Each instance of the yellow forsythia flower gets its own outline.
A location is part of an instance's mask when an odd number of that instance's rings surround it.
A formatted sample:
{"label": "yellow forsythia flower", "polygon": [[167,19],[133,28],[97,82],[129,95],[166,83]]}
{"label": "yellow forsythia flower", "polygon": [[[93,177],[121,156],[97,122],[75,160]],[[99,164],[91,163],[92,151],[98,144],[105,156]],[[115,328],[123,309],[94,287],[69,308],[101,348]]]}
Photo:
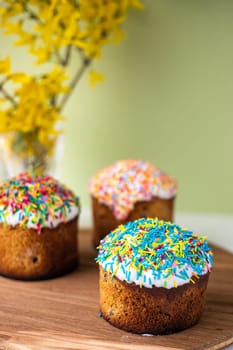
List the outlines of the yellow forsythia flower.
{"label": "yellow forsythia flower", "polygon": [[91,70],[90,70],[89,74],[89,78],[90,84],[91,86],[95,86],[97,82],[98,83],[104,81],[104,77],[101,73]]}
{"label": "yellow forsythia flower", "polygon": [[130,2],[132,6],[139,10],[145,9],[144,8],[144,7],[141,1],[139,0],[131,0]]}
{"label": "yellow forsythia flower", "polygon": [[4,58],[6,59],[0,60],[0,74],[3,74],[8,75],[10,73],[11,69],[11,63],[9,55],[8,57]]}
{"label": "yellow forsythia flower", "polygon": [[18,72],[16,73],[12,73],[10,76],[10,77],[12,81],[12,82],[17,83],[26,83],[32,78],[27,74]]}

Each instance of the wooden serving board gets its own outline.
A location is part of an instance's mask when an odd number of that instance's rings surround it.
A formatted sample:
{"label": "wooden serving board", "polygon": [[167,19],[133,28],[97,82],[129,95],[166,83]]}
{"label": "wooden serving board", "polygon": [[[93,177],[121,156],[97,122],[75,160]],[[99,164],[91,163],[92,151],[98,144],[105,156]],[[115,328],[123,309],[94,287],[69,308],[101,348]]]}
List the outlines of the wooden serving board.
{"label": "wooden serving board", "polygon": [[206,309],[198,325],[184,331],[175,334],[163,336],[144,336],[128,333],[115,328],[98,316],[99,308],[98,301],[99,297],[98,288],[98,269],[93,259],[95,254],[91,244],[91,231],[83,230],[79,234],[81,262],[79,269],[66,276],[51,280],[36,282],[21,282],[0,277],[0,350],[49,349],[53,350],[78,349],[89,350],[100,349],[124,349],[129,350],[154,349],[220,349],[233,343],[233,255],[218,248],[214,249],[215,266],[210,279],[208,288]]}

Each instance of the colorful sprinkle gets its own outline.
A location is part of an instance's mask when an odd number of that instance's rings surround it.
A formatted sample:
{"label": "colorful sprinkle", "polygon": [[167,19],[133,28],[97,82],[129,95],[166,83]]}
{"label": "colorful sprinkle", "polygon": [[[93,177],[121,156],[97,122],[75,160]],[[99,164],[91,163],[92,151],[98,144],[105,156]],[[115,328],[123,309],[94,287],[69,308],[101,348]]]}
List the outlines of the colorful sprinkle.
{"label": "colorful sprinkle", "polygon": [[[172,288],[189,282],[195,283],[194,277],[197,279],[211,270],[213,263],[213,254],[204,236],[199,236],[188,230],[184,229],[173,223],[151,218],[143,218],[138,220],[121,225],[104,238],[100,243],[98,256],[96,260],[105,270],[111,272],[120,279],[132,283],[149,287],[153,285],[166,288]],[[108,268],[111,263],[111,269]]]}
{"label": "colorful sprinkle", "polygon": [[79,198],[74,195],[72,191],[68,190],[65,186],[60,184],[56,180],[49,176],[35,176],[25,173],[17,176],[0,185],[0,223],[7,224],[12,226],[19,225],[24,228],[27,227],[36,229],[39,234],[43,227],[56,227],[59,223],[68,221],[79,213]]}
{"label": "colorful sprinkle", "polygon": [[177,192],[177,181],[158,168],[147,162],[129,159],[120,161],[98,172],[91,180],[89,184],[89,193],[94,197],[104,204],[111,208],[116,218],[120,220],[125,220],[137,201],[148,201],[155,197],[167,199],[173,198]]}

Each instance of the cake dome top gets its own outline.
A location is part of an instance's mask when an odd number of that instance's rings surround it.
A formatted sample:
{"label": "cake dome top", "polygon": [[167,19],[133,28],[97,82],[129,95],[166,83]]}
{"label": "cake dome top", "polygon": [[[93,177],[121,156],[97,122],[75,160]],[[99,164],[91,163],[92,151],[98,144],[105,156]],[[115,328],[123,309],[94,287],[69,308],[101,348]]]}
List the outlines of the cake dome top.
{"label": "cake dome top", "polygon": [[69,189],[50,176],[44,175],[35,176],[28,173],[23,173],[5,182],[0,184],[0,223],[6,224],[12,226],[18,225],[22,227],[35,228],[39,234],[43,228],[46,227],[52,228],[57,226],[61,223],[67,222],[75,218],[79,213],[80,209],[79,198]]}
{"label": "cake dome top", "polygon": [[108,167],[101,170],[90,180],[88,189],[90,194],[100,202],[106,205],[112,210],[115,217],[120,220],[125,220],[132,209],[133,211],[134,204],[139,201],[148,201],[155,197],[166,199],[173,198],[177,192],[177,183],[175,179],[171,177],[163,171],[148,162],[140,160],[128,159],[119,161]]}
{"label": "cake dome top", "polygon": [[104,269],[117,277],[121,280],[150,288],[152,286],[168,288],[176,287],[190,282],[193,283],[203,275],[207,274],[211,269],[213,262],[213,258],[212,251],[207,242],[205,236],[199,236],[192,232],[175,224],[152,218],[143,218],[123,225],[121,225],[104,238],[100,243],[98,256],[96,260]]}

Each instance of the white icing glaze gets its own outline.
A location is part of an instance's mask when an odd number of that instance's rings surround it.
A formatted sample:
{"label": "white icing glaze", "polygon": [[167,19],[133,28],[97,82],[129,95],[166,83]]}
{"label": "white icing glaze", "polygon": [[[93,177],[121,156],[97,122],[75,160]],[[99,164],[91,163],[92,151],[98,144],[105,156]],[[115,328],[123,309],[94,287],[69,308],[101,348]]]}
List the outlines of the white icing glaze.
{"label": "white icing glaze", "polygon": [[[103,262],[99,262],[103,269],[109,272],[115,271],[114,275],[121,281],[125,281],[130,284],[134,283],[137,285],[141,285],[147,288],[152,288],[152,286],[160,287],[164,287],[164,283],[166,282],[166,288],[168,289],[172,288],[176,286],[180,286],[190,282],[190,280],[192,277],[193,273],[195,273],[191,266],[186,265],[182,267],[182,269],[177,268],[177,272],[182,271],[185,269],[187,273],[187,279],[180,278],[177,276],[171,274],[169,278],[166,279],[162,277],[158,279],[155,278],[152,273],[152,269],[148,269],[147,271],[143,271],[141,276],[137,277],[137,273],[132,267],[126,266],[128,261],[124,260],[120,265],[115,263],[115,260],[108,259]],[[203,271],[203,276],[211,270],[211,266],[207,263]],[[129,278],[126,277],[126,273],[131,272],[128,274]],[[111,264],[111,271],[108,269]],[[152,281],[149,284],[149,278]]]}
{"label": "white icing glaze", "polygon": [[[8,207],[4,210],[5,214],[5,221],[9,226],[13,226],[14,227],[22,222],[22,217],[24,213],[23,209],[18,211],[14,214],[13,215],[11,209],[12,208]],[[47,220],[43,223],[43,227],[52,228],[53,228],[57,227],[60,223],[64,223],[64,219],[65,218],[53,217],[49,215]],[[68,222],[75,218],[75,217],[79,215],[79,209],[76,205],[71,205],[70,208],[69,212],[67,212],[66,216],[66,220],[65,222]],[[34,216],[29,213],[28,214],[28,220],[26,226],[28,228],[30,228],[37,229],[37,225],[31,221],[34,219]],[[0,205],[0,211],[3,210],[3,206]]]}

